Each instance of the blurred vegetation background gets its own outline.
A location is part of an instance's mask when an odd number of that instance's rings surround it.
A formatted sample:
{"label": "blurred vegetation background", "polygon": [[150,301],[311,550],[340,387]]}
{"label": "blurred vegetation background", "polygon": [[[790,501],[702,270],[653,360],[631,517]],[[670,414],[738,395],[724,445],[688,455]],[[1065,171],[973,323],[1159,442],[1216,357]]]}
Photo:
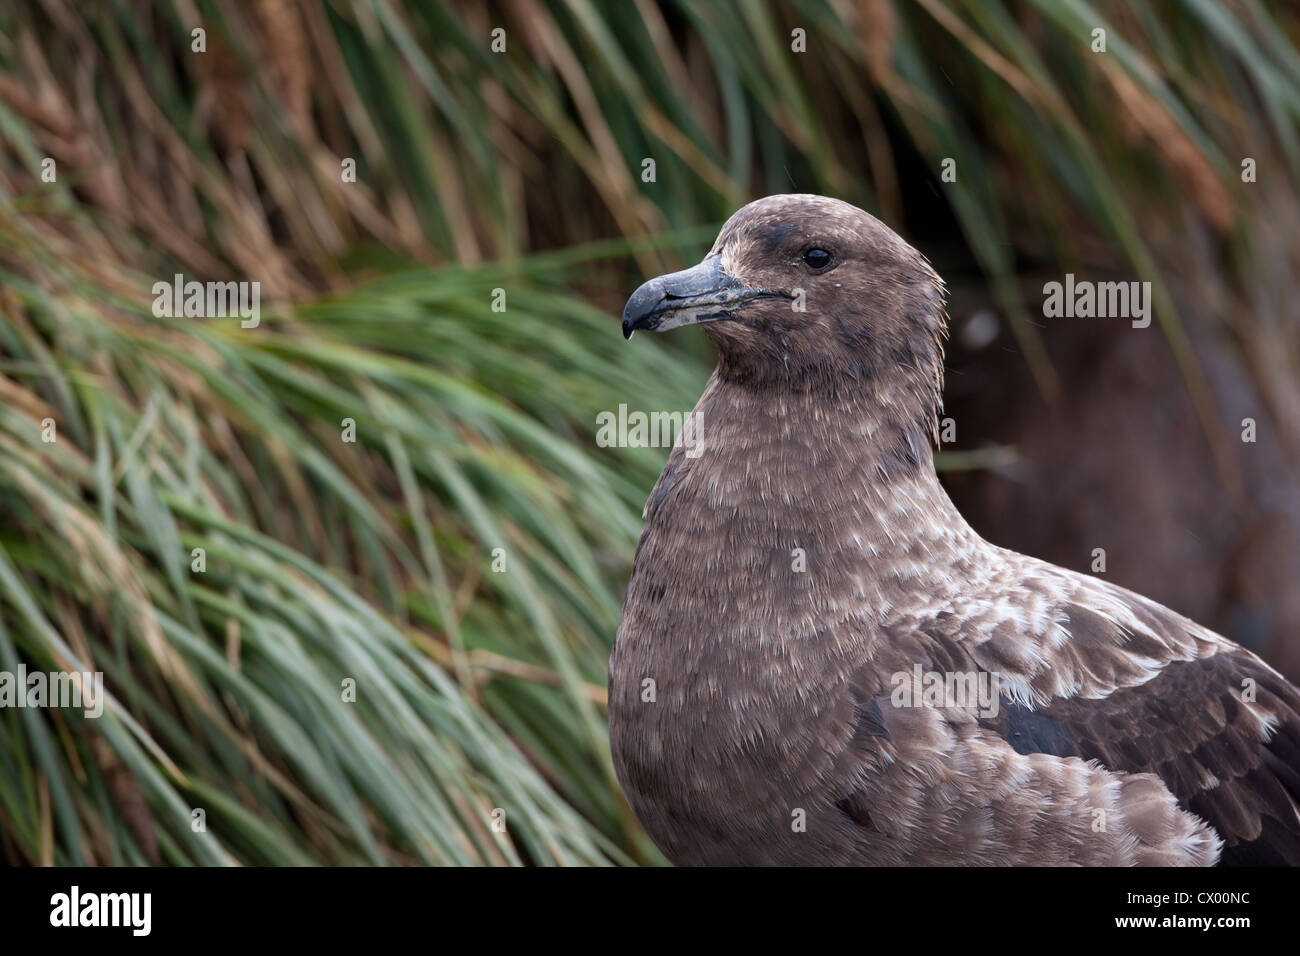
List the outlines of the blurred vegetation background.
{"label": "blurred vegetation background", "polygon": [[[619,407],[689,410],[712,363],[702,335],[623,344],[615,316],[642,278],[697,260],[734,208],[769,192],[825,192],[870,209],[930,256],[952,290],[948,401],[958,438],[940,460],[955,500],[990,539],[1085,571],[1103,546],[1110,576],[1253,646],[1294,678],[1300,673],[1300,205],[1300,10],[1290,3],[905,0],[674,3],[135,0],[15,0],[0,12],[0,670],[103,670],[110,698],[100,721],[66,710],[0,709],[0,859],[23,864],[660,863],[620,798],[606,748],[604,673],[646,497],[668,451],[595,447],[595,414]],[[1157,321],[1144,331],[1117,320],[1043,320],[1042,285],[1065,275],[1152,281]],[[263,320],[154,318],[150,286],[180,271],[187,279],[261,282]],[[1258,422],[1258,442],[1241,442],[1243,417]],[[357,443],[341,442],[342,419],[355,419]],[[341,704],[340,682],[351,677],[358,700]],[[506,289],[507,311],[491,310],[492,289]]]}

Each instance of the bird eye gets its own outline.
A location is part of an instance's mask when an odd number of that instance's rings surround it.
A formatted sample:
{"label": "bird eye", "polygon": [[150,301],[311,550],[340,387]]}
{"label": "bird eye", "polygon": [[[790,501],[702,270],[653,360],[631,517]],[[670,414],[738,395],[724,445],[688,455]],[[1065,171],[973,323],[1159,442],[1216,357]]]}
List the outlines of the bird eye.
{"label": "bird eye", "polygon": [[820,248],[810,248],[804,252],[802,258],[805,263],[811,270],[819,272],[824,270],[830,266],[833,260],[831,253],[824,249]]}

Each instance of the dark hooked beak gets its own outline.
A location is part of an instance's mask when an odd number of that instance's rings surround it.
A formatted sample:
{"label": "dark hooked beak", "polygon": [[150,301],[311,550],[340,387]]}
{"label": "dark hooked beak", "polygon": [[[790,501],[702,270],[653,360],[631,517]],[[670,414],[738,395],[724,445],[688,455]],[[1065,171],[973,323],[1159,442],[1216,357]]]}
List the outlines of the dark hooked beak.
{"label": "dark hooked beak", "polygon": [[692,268],[651,279],[638,288],[627,302],[622,317],[623,333],[626,340],[637,330],[664,331],[683,326],[728,318],[748,302],[762,298],[792,298],[776,293],[744,285],[723,269],[720,254],[712,254]]}

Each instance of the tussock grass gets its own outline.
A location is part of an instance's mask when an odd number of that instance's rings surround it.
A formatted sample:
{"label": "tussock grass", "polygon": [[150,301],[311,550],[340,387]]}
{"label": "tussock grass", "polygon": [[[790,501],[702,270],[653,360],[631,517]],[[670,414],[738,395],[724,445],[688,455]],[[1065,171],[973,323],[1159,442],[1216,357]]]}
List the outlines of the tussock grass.
{"label": "tussock grass", "polygon": [[[159,319],[129,302],[103,303],[75,264],[33,280],[10,265],[0,271],[7,293],[0,477],[0,590],[6,609],[0,652],[7,667],[21,658],[47,669],[104,670],[111,699],[99,723],[62,711],[0,711],[5,836],[12,851],[62,862],[140,862],[156,851],[164,862],[592,862],[625,860],[631,842],[613,782],[603,724],[604,659],[619,610],[619,576],[639,530],[637,512],[658,465],[655,453],[592,448],[595,414],[615,397],[688,408],[703,371],[648,348],[624,351],[615,321],[519,266],[511,271],[509,312],[491,312],[489,291],[505,280],[491,269],[398,272],[243,330],[236,320]],[[208,833],[191,833],[190,807],[206,808]],[[357,681],[356,705],[340,702],[343,678]],[[505,810],[508,837],[490,830],[493,809]],[[505,549],[506,573],[489,572],[494,548]],[[356,443],[343,442],[343,419],[355,420]],[[56,442],[41,440],[44,420],[56,422]],[[205,551],[203,572],[192,570],[194,548]],[[643,377],[647,360],[657,373],[648,392]]]}

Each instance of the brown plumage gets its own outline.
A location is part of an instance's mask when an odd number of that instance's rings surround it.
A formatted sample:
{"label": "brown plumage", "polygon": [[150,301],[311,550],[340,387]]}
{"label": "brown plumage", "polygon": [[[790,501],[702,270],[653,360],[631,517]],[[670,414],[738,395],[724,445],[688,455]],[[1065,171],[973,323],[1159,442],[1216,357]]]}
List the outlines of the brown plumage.
{"label": "brown plumage", "polygon": [[[1300,693],[1258,658],[1220,636],[1130,591],[992,545],[971,531],[940,485],[931,458],[942,382],[943,288],[924,258],[879,221],[853,206],[823,197],[795,195],[761,199],[734,215],[701,265],[645,284],[627,303],[624,332],[701,323],[718,348],[718,365],[698,404],[695,446],[674,448],[650,499],[610,667],[610,734],[618,775],[633,809],[661,849],[678,864],[1300,864]],[[955,694],[926,699],[913,675],[932,673],[994,682],[996,707]]]}

